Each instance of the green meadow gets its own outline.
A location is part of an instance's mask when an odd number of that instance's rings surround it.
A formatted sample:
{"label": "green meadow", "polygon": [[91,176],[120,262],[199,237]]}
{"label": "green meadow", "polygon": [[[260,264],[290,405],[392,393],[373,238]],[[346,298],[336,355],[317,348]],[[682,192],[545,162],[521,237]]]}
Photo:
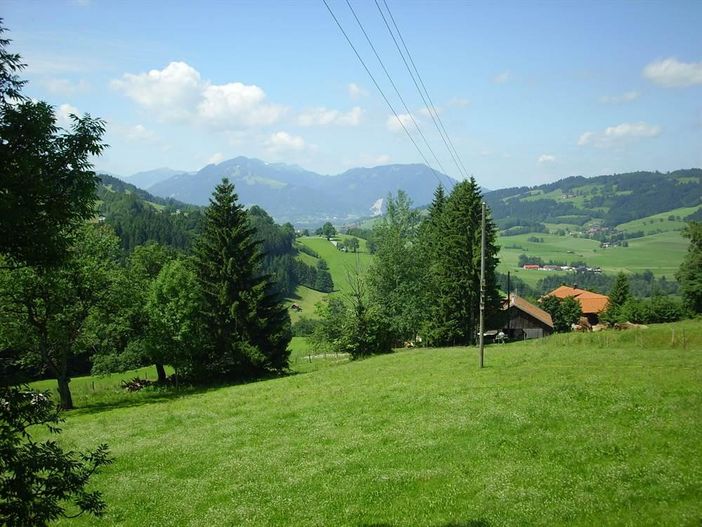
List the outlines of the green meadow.
{"label": "green meadow", "polygon": [[[339,250],[329,241],[325,238],[321,237],[302,237],[297,239],[297,242],[306,246],[314,250],[327,262],[336,291],[343,293],[349,292],[348,273],[353,272],[357,269],[362,273],[366,271],[372,259],[372,255],[368,253],[365,240],[359,238],[360,246],[359,251],[355,253],[351,252],[347,253]],[[333,240],[341,241],[351,237],[344,235],[336,235]]]}
{"label": "green meadow", "polygon": [[[86,449],[107,441],[115,461],[94,478],[93,486],[102,490],[110,507],[104,519],[80,518],[59,525],[209,526],[230,525],[353,526],[698,525],[702,519],[702,325],[699,320],[632,331],[561,335],[542,340],[487,347],[485,369],[478,369],[476,348],[415,349],[353,362],[340,358],[310,358],[304,340],[293,341],[292,376],[202,391],[115,393],[112,401],[77,398],[82,408],[68,413],[59,442],[67,448]],[[89,389],[92,379],[74,380],[75,391]],[[318,360],[338,360],[317,368]]]}
{"label": "green meadow", "polygon": [[[589,239],[538,233],[525,234],[500,238],[498,242],[501,247],[498,271],[505,273],[509,271],[533,287],[540,279],[549,274],[561,275],[565,278],[573,274],[565,272],[525,270],[517,268],[519,255],[524,254],[541,258],[546,262],[550,260],[569,263],[578,260],[584,261],[590,266],[600,266],[606,274],[614,274],[621,271],[633,273],[651,270],[654,275],[673,278],[687,250],[689,242],[678,231],[659,233],[641,238],[628,240],[629,247],[612,247],[604,249],[599,247],[599,242]],[[529,242],[532,237],[542,238],[544,242]]]}

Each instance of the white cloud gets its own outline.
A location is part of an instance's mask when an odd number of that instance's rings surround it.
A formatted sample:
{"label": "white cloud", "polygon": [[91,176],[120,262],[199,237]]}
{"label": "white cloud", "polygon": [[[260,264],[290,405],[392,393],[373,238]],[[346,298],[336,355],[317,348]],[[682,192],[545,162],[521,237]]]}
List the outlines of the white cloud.
{"label": "white cloud", "polygon": [[368,92],[357,84],[355,83],[351,83],[347,85],[347,90],[350,97],[355,100],[368,95]]}
{"label": "white cloud", "polygon": [[497,75],[492,79],[493,83],[498,84],[503,84],[511,80],[511,71],[507,70]]}
{"label": "white cloud", "polygon": [[582,134],[578,140],[577,145],[582,146],[590,145],[595,147],[604,148],[614,146],[635,140],[656,137],[661,134],[661,127],[642,122],[636,123],[624,123],[606,128],[603,132],[586,132]]}
{"label": "white cloud", "polygon": [[74,121],[70,118],[71,114],[75,115],[79,115],[79,111],[76,107],[69,104],[62,104],[55,111],[56,119],[58,127],[69,129],[72,125]]}
{"label": "white cloud", "polygon": [[328,109],[324,107],[313,108],[302,112],[298,116],[297,121],[300,126],[325,126],[329,125],[348,126],[356,126],[360,124],[363,113],[363,110],[358,106],[345,113],[338,110]]}
{"label": "white cloud", "polygon": [[71,81],[63,78],[50,78],[42,81],[41,82],[46,89],[52,94],[68,96],[87,92],[90,88],[90,84],[86,81],[82,79],[76,82]]}
{"label": "white cloud", "polygon": [[[414,127],[412,120],[413,116],[410,114],[398,114],[398,116],[392,115],[388,117],[386,121],[386,125],[387,129],[393,132],[399,132],[403,131],[403,125],[408,131],[412,131]],[[419,123],[419,119],[413,119]]]}
{"label": "white cloud", "polygon": [[113,80],[111,84],[113,88],[123,93],[145,109],[153,112],[156,117],[164,121],[191,122],[222,129],[234,129],[273,124],[285,113],[285,107],[266,102],[266,93],[257,85],[246,85],[239,82],[217,85],[202,79],[200,74],[196,69],[184,62],[172,62],[162,70],[154,70],[139,74],[124,74],[121,79]]}
{"label": "white cloud", "polygon": [[305,149],[305,140],[301,137],[292,135],[284,131],[279,131],[271,135],[265,143],[266,150],[269,152],[274,153],[285,151],[300,151]]}
{"label": "white cloud", "polygon": [[138,124],[124,130],[124,134],[126,138],[130,141],[137,142],[153,142],[157,140],[157,136],[155,132],[146,128],[142,124]]}
{"label": "white cloud", "polygon": [[350,162],[349,164],[352,166],[373,166],[382,165],[390,163],[392,157],[388,154],[361,154],[357,159]]}
{"label": "white cloud", "polygon": [[604,104],[617,104],[631,102],[639,98],[640,97],[640,93],[636,91],[629,91],[620,95],[608,96],[604,96],[600,97],[599,101]]}
{"label": "white cloud", "polygon": [[676,58],[672,57],[667,59],[657,61],[647,65],[643,71],[643,76],[657,84],[668,87],[684,87],[698,84],[702,84],[702,62],[692,63],[679,62]]}
{"label": "white cloud", "polygon": [[537,161],[538,164],[548,164],[552,163],[556,161],[556,157],[550,154],[543,154],[541,155],[540,155]]}
{"label": "white cloud", "polygon": [[[423,107],[417,112],[421,114],[421,115],[425,117],[430,118],[434,115],[441,113],[442,113],[442,109],[437,107],[435,107],[431,110],[427,107]],[[436,112],[436,114],[434,114],[434,109]]]}
{"label": "white cloud", "polygon": [[468,99],[459,97],[455,97],[448,101],[448,106],[458,108],[465,108],[469,106],[470,106],[470,102]]}
{"label": "white cloud", "polygon": [[225,160],[225,156],[220,152],[217,152],[208,158],[207,163],[208,164],[218,164],[221,162]]}
{"label": "white cloud", "polygon": [[249,127],[272,124],[278,121],[286,109],[279,105],[265,103],[266,93],[259,87],[255,85],[247,85],[238,82],[222,85],[210,85],[205,88],[202,95],[203,99],[197,106],[198,116],[206,122],[220,128],[226,128],[233,124],[240,126]]}

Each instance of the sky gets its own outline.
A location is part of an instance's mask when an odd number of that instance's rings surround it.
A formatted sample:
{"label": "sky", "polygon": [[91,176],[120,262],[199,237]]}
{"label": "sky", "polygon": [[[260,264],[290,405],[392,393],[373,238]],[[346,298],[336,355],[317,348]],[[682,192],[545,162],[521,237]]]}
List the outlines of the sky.
{"label": "sky", "polygon": [[[71,113],[96,116],[106,120],[108,150],[94,162],[97,169],[123,176],[160,167],[192,171],[239,155],[298,165],[323,174],[337,174],[352,167],[425,162],[457,179],[472,175],[487,189],[540,184],[571,176],[702,167],[702,3],[698,1],[469,1],[349,0],[405,103],[401,102],[344,0],[326,0],[395,110],[395,116],[336,25],[323,0],[227,1],[0,0],[0,15],[12,41],[8,50],[19,53],[27,64],[25,94],[54,104],[59,125],[69,126]],[[387,4],[458,157],[452,156],[385,26],[378,5],[390,22]]]}

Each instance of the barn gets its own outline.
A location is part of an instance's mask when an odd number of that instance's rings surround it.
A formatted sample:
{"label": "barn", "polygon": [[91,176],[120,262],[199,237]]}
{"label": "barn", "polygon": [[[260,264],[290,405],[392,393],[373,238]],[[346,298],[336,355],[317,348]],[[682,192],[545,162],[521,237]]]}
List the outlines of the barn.
{"label": "barn", "polygon": [[509,299],[504,302],[503,308],[507,313],[507,320],[504,332],[510,340],[518,340],[538,338],[550,335],[553,331],[553,324],[551,315],[547,312],[516,294],[510,294]]}

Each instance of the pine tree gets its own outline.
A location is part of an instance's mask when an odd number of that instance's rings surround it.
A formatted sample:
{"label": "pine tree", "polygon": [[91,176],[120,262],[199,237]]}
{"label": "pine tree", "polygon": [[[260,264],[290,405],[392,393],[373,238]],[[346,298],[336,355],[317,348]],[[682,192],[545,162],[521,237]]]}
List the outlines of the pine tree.
{"label": "pine tree", "polygon": [[614,284],[609,294],[609,305],[619,307],[623,306],[630,297],[629,278],[624,272],[620,272],[617,276]]}
{"label": "pine tree", "polygon": [[260,250],[261,243],[256,237],[245,210],[239,203],[233,185],[226,178],[216,188],[205,216],[203,231],[195,247],[196,266],[203,299],[203,322],[209,339],[208,364],[202,364],[203,369],[230,377],[239,377],[255,374],[266,368],[282,369],[287,365],[287,345],[291,337],[289,317],[280,300],[273,292],[268,277],[262,273],[261,264],[263,256]]}
{"label": "pine tree", "polygon": [[[439,189],[436,194],[433,214],[438,220],[431,230],[435,239],[429,245],[433,261],[430,273],[435,289],[432,304],[432,315],[428,321],[429,337],[433,344],[467,344],[475,341],[478,324],[480,289],[481,228],[482,196],[475,180],[471,178],[456,185],[448,198],[444,202]],[[495,225],[488,216],[486,220],[486,260],[485,293],[486,317],[488,321],[499,313],[499,296],[495,274],[498,250]]]}

